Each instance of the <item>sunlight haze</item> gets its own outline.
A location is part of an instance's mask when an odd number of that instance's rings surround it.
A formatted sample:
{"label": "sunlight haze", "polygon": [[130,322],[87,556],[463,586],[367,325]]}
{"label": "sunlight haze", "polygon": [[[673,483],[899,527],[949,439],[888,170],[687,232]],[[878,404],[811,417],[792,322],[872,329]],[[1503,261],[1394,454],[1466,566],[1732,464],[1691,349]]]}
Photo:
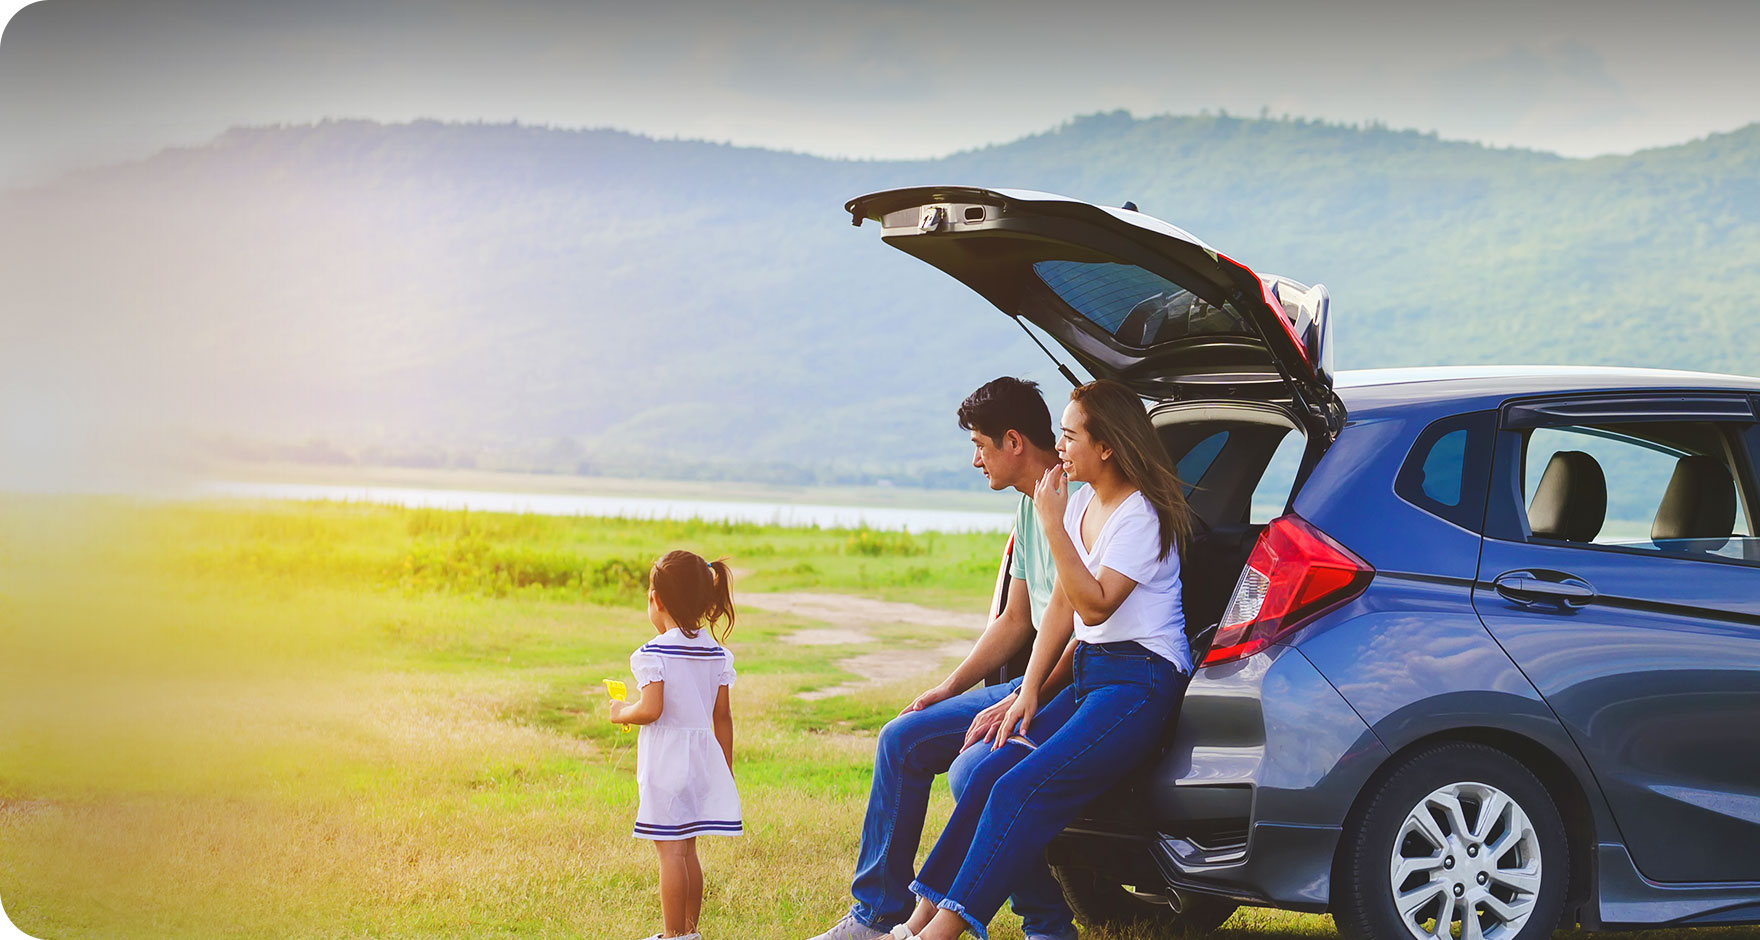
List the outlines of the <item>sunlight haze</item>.
{"label": "sunlight haze", "polygon": [[[0,40],[0,448],[0,486],[101,489],[138,480],[146,463],[178,470],[220,461],[415,468],[826,485],[883,481],[941,488],[975,485],[950,410],[975,385],[1006,372],[1061,383],[1048,358],[984,299],[850,226],[845,201],[882,188],[948,182],[1047,190],[1108,206],[1131,201],[1250,265],[1330,289],[1340,368],[1519,362],[1751,370],[1760,103],[1756,4],[1590,2],[1449,4],[914,2],[467,3],[460,0],[43,0],[14,14]],[[848,426],[866,427],[866,451],[825,447]],[[1617,301],[1580,288],[1618,283]]]}

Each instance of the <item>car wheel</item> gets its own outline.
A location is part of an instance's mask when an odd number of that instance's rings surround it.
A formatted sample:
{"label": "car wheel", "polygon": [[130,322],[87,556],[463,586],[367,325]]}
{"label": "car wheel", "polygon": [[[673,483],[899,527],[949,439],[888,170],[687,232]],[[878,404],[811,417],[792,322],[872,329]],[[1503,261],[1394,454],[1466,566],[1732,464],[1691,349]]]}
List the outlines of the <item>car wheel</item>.
{"label": "car wheel", "polygon": [[1515,758],[1487,746],[1453,742],[1413,755],[1371,793],[1362,815],[1346,825],[1333,897],[1336,923],[1342,935],[1356,940],[1529,940],[1549,936],[1558,926],[1571,873],[1567,839],[1560,812],[1541,782]]}
{"label": "car wheel", "polygon": [[1173,938],[1198,937],[1211,933],[1223,924],[1238,907],[1234,902],[1213,896],[1162,889],[1163,893],[1148,895],[1130,890],[1093,869],[1053,865],[1051,872],[1063,889],[1065,897],[1077,919],[1092,928],[1134,927],[1150,929],[1152,935]]}

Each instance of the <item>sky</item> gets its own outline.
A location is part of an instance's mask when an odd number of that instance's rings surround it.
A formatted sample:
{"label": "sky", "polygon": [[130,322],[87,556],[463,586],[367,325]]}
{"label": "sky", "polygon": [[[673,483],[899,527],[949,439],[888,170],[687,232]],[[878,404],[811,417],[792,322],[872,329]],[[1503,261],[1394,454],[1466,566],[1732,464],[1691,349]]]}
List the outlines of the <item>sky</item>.
{"label": "sky", "polygon": [[1210,111],[1387,124],[1468,140],[1585,156],[1674,144],[1760,120],[1760,57],[1752,56],[1760,5],[1746,0],[1657,4],[1607,0],[1321,3],[1308,0],[1211,3],[1008,0],[820,0],[590,2],[415,0],[41,0],[16,12],[0,41],[0,187],[29,186],[77,168],[145,157],[167,146],[198,146],[233,125],[298,124],[329,118],[518,122],[561,127],[605,127],[850,158],[933,157],[1055,128],[1075,115],[1120,109],[1142,116]]}

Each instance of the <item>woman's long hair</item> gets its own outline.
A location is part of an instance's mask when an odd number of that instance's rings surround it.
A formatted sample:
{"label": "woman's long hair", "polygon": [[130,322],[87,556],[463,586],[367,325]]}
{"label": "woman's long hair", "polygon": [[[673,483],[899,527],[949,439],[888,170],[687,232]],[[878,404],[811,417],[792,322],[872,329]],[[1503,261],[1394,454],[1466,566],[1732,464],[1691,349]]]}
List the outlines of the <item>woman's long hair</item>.
{"label": "woman's long hair", "polygon": [[[651,571],[651,584],[663,606],[686,636],[693,638],[707,625],[718,642],[725,642],[733,627],[735,616],[730,594],[730,570],[724,559],[711,562],[692,552],[677,549],[662,557]],[[718,620],[723,629],[714,630]]]}
{"label": "woman's long hair", "polygon": [[1085,431],[1093,441],[1110,449],[1114,459],[1127,480],[1140,491],[1154,508],[1159,519],[1161,560],[1176,548],[1183,553],[1193,532],[1191,512],[1185,497],[1184,484],[1179,480],[1138,396],[1122,384],[1108,380],[1100,380],[1072,389],[1070,400],[1081,404],[1086,421]]}

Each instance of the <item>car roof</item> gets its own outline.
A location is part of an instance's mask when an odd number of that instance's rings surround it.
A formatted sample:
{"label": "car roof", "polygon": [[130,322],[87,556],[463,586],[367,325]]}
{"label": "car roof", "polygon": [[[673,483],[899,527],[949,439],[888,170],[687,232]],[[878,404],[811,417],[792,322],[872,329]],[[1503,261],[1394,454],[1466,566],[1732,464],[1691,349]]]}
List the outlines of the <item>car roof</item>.
{"label": "car roof", "polygon": [[1760,377],[1673,370],[1587,366],[1550,366],[1496,365],[1344,370],[1336,374],[1334,388],[1354,416],[1388,407],[1446,400],[1458,401],[1463,411],[1497,407],[1504,399],[1533,395],[1596,391],[1679,390],[1724,390],[1760,394]]}

